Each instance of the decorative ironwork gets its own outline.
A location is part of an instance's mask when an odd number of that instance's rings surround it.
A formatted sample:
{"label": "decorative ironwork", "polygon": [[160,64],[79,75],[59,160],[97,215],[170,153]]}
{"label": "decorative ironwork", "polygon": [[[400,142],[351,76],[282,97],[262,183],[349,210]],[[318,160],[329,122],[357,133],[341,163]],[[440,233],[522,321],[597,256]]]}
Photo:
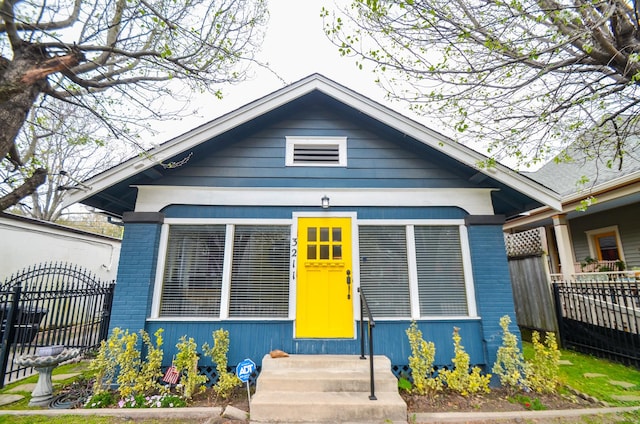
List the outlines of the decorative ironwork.
{"label": "decorative ironwork", "polygon": [[610,359],[640,368],[640,282],[608,282],[594,281],[592,282],[557,282],[553,284],[557,312],[560,328],[560,338],[563,346]]}
{"label": "decorative ironwork", "polygon": [[0,317],[2,324],[0,355],[0,389],[5,384],[31,374],[31,368],[15,365],[14,360],[20,356],[34,354],[37,348],[42,346],[63,345],[69,348],[77,348],[83,352],[97,348],[102,340],[106,340],[108,335],[109,321],[115,283],[111,281],[102,281],[89,271],[76,265],[64,263],[44,263],[26,269],[6,279],[0,286]]}

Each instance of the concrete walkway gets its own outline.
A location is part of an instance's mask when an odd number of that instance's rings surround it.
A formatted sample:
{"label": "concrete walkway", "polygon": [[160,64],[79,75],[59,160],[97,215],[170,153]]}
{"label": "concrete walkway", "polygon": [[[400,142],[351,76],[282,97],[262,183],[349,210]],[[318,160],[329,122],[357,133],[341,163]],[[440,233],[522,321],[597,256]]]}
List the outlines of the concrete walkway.
{"label": "concrete walkway", "polygon": [[[220,417],[224,410],[219,407],[195,407],[193,408],[159,408],[137,409],[83,409],[11,410],[0,410],[0,415],[17,416],[61,416],[66,415],[89,416],[93,415],[102,416],[111,416],[126,419],[183,419],[185,423],[203,423]],[[462,412],[440,413],[418,413],[409,417],[409,423],[465,423],[513,420],[534,419],[538,420],[543,419],[566,418],[627,412],[640,409],[640,406],[632,407],[597,408],[562,410],[491,412]],[[307,423],[322,424],[315,421],[310,421]]]}

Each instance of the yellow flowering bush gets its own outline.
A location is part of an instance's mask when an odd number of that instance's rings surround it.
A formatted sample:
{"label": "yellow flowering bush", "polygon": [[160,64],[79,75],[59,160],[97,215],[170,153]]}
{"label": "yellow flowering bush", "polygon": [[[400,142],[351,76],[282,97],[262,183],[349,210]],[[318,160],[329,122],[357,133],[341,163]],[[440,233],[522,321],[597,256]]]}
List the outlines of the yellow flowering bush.
{"label": "yellow flowering bush", "polygon": [[534,357],[527,364],[525,371],[527,384],[530,389],[539,393],[555,393],[560,385],[559,372],[559,366],[560,354],[554,333],[550,332],[546,333],[545,339],[544,343],[540,341],[540,334],[536,331],[532,333],[532,341],[534,352]]}
{"label": "yellow flowering bush", "polygon": [[491,371],[499,377],[502,386],[512,391],[518,390],[525,386],[525,363],[524,358],[518,346],[517,336],[509,331],[510,317],[506,315],[500,319],[500,325],[503,330],[502,345],[498,348],[496,360]]}
{"label": "yellow flowering bush", "polygon": [[459,328],[454,327],[453,337],[455,357],[452,360],[454,366],[454,370],[442,370],[439,375],[442,381],[448,388],[465,396],[482,392],[486,393],[490,393],[489,384],[491,374],[482,375],[481,371],[477,366],[470,370],[470,357],[465,351],[461,341],[462,339],[459,333]]}
{"label": "yellow flowering bush", "polygon": [[213,332],[214,345],[211,348],[206,342],[203,346],[204,353],[211,357],[216,366],[218,377],[218,381],[213,387],[214,391],[223,398],[229,397],[235,387],[240,386],[242,383],[236,375],[227,370],[227,355],[230,343],[228,331],[221,328]]}
{"label": "yellow flowering bush", "polygon": [[90,363],[89,368],[97,373],[93,389],[94,396],[109,390],[114,381],[118,384],[118,392],[123,399],[140,394],[147,394],[161,391],[163,387],[158,381],[161,376],[161,365],[163,353],[161,348],[163,341],[162,337],[163,329],[159,329],[154,335],[156,339],[155,346],[148,334],[144,330],[140,330],[140,337],[148,353],[146,358],[143,362],[138,345],[139,339],[137,333],[129,333],[129,331],[114,327],[112,334],[107,340],[102,342],[96,358]]}
{"label": "yellow flowering bush", "polygon": [[435,360],[435,346],[433,342],[427,342],[423,339],[421,330],[419,330],[414,320],[406,331],[406,334],[409,340],[412,354],[408,359],[411,370],[411,376],[413,380],[413,391],[418,394],[424,395],[430,392],[436,392],[442,390],[442,385],[439,379],[432,377],[434,369],[433,365]]}
{"label": "yellow flowering bush", "polygon": [[179,341],[176,345],[178,349],[174,364],[181,375],[180,382],[182,386],[184,399],[190,399],[195,394],[204,390],[204,385],[207,381],[207,377],[199,373],[198,368],[197,346],[193,338],[187,339],[186,335],[181,337]]}

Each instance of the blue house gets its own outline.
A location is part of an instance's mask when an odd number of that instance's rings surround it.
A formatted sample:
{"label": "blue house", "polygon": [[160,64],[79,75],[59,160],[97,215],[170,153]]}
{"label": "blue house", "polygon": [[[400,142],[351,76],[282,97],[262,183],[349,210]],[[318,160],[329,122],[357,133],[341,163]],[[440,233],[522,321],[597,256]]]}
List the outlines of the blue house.
{"label": "blue house", "polygon": [[222,327],[230,332],[229,365],[250,357],[257,362],[273,348],[296,354],[359,354],[360,299],[358,289],[362,289],[375,318],[375,354],[385,354],[401,370],[411,354],[405,330],[416,320],[425,338],[436,343],[438,365],[449,365],[453,356],[452,332],[457,326],[472,363],[491,368],[501,341],[500,317],[507,314],[516,322],[502,229],[505,218],[541,206],[560,208],[558,194],[501,165],[485,170],[476,164],[487,158],[366,97],[320,75],[312,75],[166,142],[143,157],[136,157],[84,182],[88,189],[74,193],[69,202],[81,202],[123,219],[125,228],[110,326],[152,332],[159,328],[165,329],[165,363],[170,363],[175,343],[183,334],[211,344],[213,331]]}

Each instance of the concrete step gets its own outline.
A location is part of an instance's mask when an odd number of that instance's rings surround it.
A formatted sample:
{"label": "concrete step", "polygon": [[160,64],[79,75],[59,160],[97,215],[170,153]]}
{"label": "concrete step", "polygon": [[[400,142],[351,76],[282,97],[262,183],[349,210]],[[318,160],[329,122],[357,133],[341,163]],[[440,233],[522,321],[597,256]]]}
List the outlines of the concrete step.
{"label": "concrete step", "polygon": [[[369,372],[346,370],[324,370],[320,372],[316,369],[312,370],[298,369],[273,369],[267,370],[263,369],[258,379],[256,387],[256,391],[286,391],[341,392],[370,392],[370,377]],[[380,370],[374,373],[375,378],[374,383],[375,392],[398,392],[397,379],[391,373]]]}
{"label": "concrete step", "polygon": [[[287,357],[279,358],[272,358],[268,355],[265,355],[262,361],[262,369],[278,369],[284,368],[288,369],[295,368],[310,369],[308,368],[319,369],[341,369],[364,370],[369,371],[369,359],[360,359],[359,355],[291,355]],[[391,370],[391,363],[388,357],[381,355],[374,355],[374,370]]]}
{"label": "concrete step", "polygon": [[268,355],[263,358],[262,369],[257,381],[256,392],[251,401],[251,423],[388,423],[393,422],[406,423],[407,417],[406,405],[398,393],[397,380],[392,373],[389,359],[384,356],[374,356],[375,392],[376,400],[370,400],[370,364],[368,360],[361,360],[357,355],[293,355],[283,358],[272,358]]}
{"label": "concrete step", "polygon": [[355,392],[306,392],[302,393],[269,391],[270,392],[256,392],[251,401],[250,415],[252,423],[393,423],[407,423],[407,412],[406,405],[398,393],[392,393],[388,392],[376,393],[377,400],[369,400],[369,393]]}

